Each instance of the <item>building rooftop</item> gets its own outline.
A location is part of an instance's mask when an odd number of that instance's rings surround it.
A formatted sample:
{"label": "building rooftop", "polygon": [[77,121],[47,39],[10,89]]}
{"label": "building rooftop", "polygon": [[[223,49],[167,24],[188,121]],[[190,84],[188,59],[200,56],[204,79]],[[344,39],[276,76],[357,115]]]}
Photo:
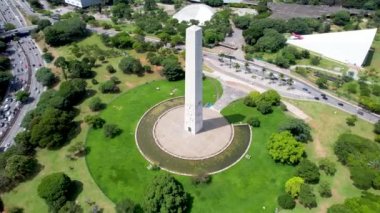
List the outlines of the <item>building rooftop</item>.
{"label": "building rooftop", "polygon": [[175,18],[180,22],[183,21],[198,20],[200,25],[203,25],[205,22],[210,20],[214,14],[215,13],[214,9],[209,6],[202,4],[192,4],[185,7],[172,16]]}
{"label": "building rooftop", "polygon": [[329,33],[306,35],[302,36],[302,39],[289,39],[287,43],[301,48],[306,49],[331,59],[347,64],[358,66],[362,66],[362,65],[366,58],[367,54],[370,49],[377,31],[377,29],[367,29],[361,30]]}

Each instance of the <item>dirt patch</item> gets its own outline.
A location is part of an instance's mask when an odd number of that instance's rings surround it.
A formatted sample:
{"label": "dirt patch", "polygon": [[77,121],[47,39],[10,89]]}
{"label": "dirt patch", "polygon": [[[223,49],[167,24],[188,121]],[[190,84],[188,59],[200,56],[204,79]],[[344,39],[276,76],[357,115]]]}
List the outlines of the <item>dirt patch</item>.
{"label": "dirt patch", "polygon": [[126,82],[124,83],[128,88],[132,88],[136,86],[136,85],[130,82]]}
{"label": "dirt patch", "polygon": [[[324,147],[319,139],[318,134],[314,134],[313,136],[314,138],[313,143],[314,151],[316,155],[317,158],[325,158],[327,155],[327,151],[325,147]],[[314,129],[318,130],[318,125],[317,125],[311,120],[308,121],[308,122],[312,129]]]}

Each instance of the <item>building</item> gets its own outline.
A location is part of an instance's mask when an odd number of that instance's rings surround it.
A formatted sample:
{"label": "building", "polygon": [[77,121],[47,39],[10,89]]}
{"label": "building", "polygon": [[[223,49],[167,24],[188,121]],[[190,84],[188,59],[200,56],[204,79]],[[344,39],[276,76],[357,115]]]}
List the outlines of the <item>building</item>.
{"label": "building", "polygon": [[102,4],[102,0],[65,0],[65,3],[78,7],[83,8],[91,6],[100,4],[101,2]]}
{"label": "building", "polygon": [[177,19],[180,22],[185,21],[190,22],[190,20],[197,20],[201,26],[202,25],[206,22],[210,20],[214,14],[215,13],[214,9],[207,5],[203,4],[191,4],[183,8],[175,14],[174,14],[173,18]]}

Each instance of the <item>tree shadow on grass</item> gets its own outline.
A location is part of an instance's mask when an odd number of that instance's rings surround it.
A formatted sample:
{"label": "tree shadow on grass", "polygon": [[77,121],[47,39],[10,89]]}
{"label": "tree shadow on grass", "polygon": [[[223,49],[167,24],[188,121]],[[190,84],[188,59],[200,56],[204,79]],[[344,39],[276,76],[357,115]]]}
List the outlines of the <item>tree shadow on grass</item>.
{"label": "tree shadow on grass", "polygon": [[233,114],[229,115],[225,115],[224,117],[226,118],[229,123],[233,123],[242,122],[245,118],[245,116],[241,114]]}
{"label": "tree shadow on grass", "polygon": [[70,191],[69,191],[67,196],[68,200],[73,201],[75,201],[80,193],[83,191],[83,183],[77,180],[73,180],[71,184]]}

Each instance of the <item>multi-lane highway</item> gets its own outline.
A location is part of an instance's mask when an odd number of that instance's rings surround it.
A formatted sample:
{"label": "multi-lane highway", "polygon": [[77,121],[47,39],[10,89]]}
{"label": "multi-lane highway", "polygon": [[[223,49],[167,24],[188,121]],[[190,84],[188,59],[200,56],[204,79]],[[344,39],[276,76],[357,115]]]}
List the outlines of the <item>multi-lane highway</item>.
{"label": "multi-lane highway", "polygon": [[[20,126],[22,120],[26,112],[34,108],[39,99],[40,95],[44,88],[35,80],[35,73],[38,68],[42,67],[44,63],[39,50],[37,46],[30,36],[29,36],[19,38],[19,40],[9,42],[9,46],[7,50],[7,53],[11,60],[13,78],[4,100],[0,108],[2,112],[0,116],[0,126],[2,126],[0,130],[1,135],[0,136],[1,140],[0,147],[9,147],[13,143],[13,139],[18,132],[22,129]],[[24,28],[28,25],[21,14],[13,4],[12,1],[0,0],[0,18],[5,22],[11,23],[17,27],[15,28]],[[30,92],[30,100],[25,104],[21,104],[15,100],[15,92],[22,90]]]}
{"label": "multi-lane highway", "polygon": [[[246,61],[249,65],[249,69],[253,72],[230,72],[229,75],[244,80],[249,83],[252,83],[252,74],[264,77],[268,77],[268,73],[273,73],[274,77],[282,75],[286,78],[292,78],[294,83],[293,84],[294,89],[299,91],[303,91],[310,95],[303,97],[310,100],[324,103],[357,116],[372,123],[374,123],[380,120],[380,116],[369,111],[357,105],[348,102],[325,91],[318,88],[312,84],[291,74],[290,70],[279,68],[271,64],[261,61],[248,61],[241,59],[234,59],[231,63],[239,63],[241,68],[241,69],[245,69],[245,65]],[[220,64],[218,55],[207,52],[204,55],[204,59],[213,61]],[[229,61],[228,58],[224,60]]]}

